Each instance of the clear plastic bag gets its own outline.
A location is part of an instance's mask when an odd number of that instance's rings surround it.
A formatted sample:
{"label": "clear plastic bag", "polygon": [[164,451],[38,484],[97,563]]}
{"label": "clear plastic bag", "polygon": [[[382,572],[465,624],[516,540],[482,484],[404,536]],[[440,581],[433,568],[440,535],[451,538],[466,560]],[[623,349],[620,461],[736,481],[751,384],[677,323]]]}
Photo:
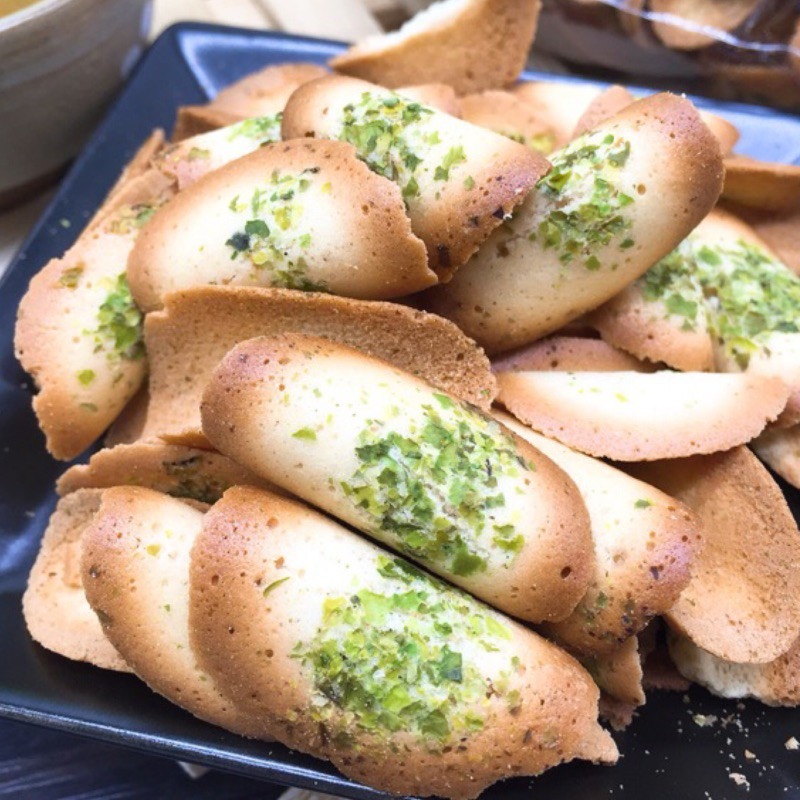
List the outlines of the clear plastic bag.
{"label": "clear plastic bag", "polygon": [[602,72],[611,80],[678,89],[729,99],[763,103],[782,108],[800,110],[800,0],[543,0],[538,32],[534,51],[556,57],[578,71]]}

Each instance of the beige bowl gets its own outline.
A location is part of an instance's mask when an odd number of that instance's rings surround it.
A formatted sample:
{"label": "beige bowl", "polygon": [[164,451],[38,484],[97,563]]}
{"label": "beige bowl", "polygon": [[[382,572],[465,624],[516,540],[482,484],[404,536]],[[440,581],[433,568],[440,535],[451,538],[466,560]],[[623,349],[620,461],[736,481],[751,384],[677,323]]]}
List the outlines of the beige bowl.
{"label": "beige bowl", "polygon": [[140,51],[146,37],[150,0],[40,0],[17,12],[0,18],[0,209],[16,203],[56,176],[63,165],[77,153]]}

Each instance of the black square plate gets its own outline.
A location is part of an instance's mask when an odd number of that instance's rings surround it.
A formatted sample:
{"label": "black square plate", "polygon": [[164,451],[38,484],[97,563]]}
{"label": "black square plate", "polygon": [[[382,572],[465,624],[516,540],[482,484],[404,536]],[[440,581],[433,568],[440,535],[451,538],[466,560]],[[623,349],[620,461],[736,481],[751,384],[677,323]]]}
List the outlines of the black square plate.
{"label": "black square plate", "polygon": [[[155,125],[170,130],[177,105],[205,101],[224,85],[266,64],[288,61],[324,61],[343,46],[330,42],[186,23],[168,30],[145,56],[0,284],[0,597],[0,715],[125,745],[155,754],[202,763],[252,777],[359,798],[378,798],[384,795],[345,779],[325,763],[280,747],[247,741],[201,722],[158,697],[132,676],[103,671],[50,654],[29,639],[21,617],[20,600],[28,571],[55,500],[53,483],[65,466],[50,460],[30,408],[30,388],[12,353],[15,310],[31,276],[49,259],[66,251],[138,145]],[[752,702],[721,701],[696,688],[686,695],[653,692],[632,727],[616,737],[623,755],[619,765],[612,769],[577,763],[558,768],[537,779],[514,779],[487,791],[486,800],[528,798],[532,790],[540,800],[595,800],[599,798],[665,800],[745,797],[748,791],[739,774],[749,783],[750,797],[766,800],[800,796],[800,753],[785,749],[784,742],[800,733],[800,710],[769,709]],[[800,118],[756,107],[698,100],[698,104],[723,113],[743,131],[739,151],[770,160],[800,163]],[[797,517],[800,494],[784,486]]]}

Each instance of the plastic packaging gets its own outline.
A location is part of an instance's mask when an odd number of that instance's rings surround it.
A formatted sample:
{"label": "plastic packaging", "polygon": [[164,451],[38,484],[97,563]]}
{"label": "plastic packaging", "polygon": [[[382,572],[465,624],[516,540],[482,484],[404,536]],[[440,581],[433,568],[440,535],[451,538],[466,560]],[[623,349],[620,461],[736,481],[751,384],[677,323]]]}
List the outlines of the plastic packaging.
{"label": "plastic packaging", "polygon": [[610,80],[667,87],[723,98],[761,103],[800,111],[800,0],[543,0],[534,52],[552,55],[578,71],[604,71]]}

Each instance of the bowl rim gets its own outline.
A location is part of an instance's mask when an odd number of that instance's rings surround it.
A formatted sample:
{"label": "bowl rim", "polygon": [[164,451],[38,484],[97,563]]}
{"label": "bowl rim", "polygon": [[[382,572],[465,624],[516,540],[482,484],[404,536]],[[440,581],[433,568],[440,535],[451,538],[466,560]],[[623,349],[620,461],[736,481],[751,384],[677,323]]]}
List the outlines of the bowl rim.
{"label": "bowl rim", "polygon": [[5,16],[0,16],[0,33],[4,33],[10,30],[22,27],[27,23],[35,20],[53,10],[71,4],[77,0],[34,0],[34,2]]}

